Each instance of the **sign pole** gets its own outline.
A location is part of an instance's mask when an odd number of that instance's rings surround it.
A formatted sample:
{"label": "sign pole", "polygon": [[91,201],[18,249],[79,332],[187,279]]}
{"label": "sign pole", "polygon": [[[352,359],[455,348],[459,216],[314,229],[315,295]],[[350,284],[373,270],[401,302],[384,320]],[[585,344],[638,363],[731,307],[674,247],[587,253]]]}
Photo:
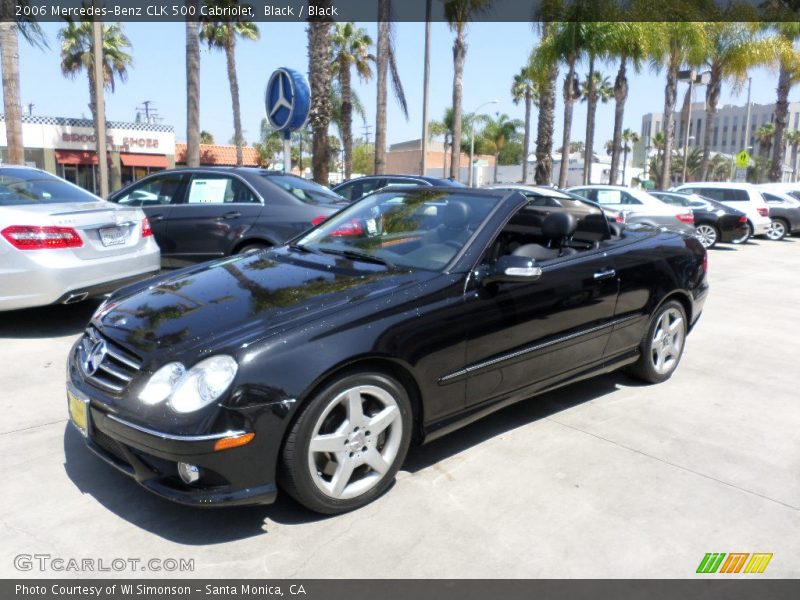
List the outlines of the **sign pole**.
{"label": "sign pole", "polygon": [[291,131],[287,130],[283,132],[283,159],[284,173],[291,174]]}

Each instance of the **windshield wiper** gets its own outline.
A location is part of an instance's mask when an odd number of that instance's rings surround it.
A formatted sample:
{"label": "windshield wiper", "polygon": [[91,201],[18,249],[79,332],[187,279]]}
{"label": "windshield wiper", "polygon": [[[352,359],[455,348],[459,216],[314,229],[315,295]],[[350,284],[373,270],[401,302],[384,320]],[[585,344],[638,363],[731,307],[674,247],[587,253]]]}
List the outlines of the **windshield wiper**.
{"label": "windshield wiper", "polygon": [[395,268],[395,265],[389,261],[385,259],[371,254],[349,249],[335,249],[321,248],[319,251],[324,253],[336,255],[351,259],[383,265],[391,269]]}
{"label": "windshield wiper", "polygon": [[298,243],[292,243],[287,246],[291,249],[299,252],[306,253],[320,254],[319,251],[308,246]]}

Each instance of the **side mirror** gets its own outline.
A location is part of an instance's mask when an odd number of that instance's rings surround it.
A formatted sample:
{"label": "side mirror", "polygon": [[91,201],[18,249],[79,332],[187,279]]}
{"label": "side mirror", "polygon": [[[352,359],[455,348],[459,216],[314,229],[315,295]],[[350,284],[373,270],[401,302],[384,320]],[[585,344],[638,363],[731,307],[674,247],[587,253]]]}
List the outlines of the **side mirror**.
{"label": "side mirror", "polygon": [[483,284],[511,282],[532,282],[538,280],[542,274],[542,270],[536,265],[534,260],[523,256],[505,255],[500,257],[482,280]]}

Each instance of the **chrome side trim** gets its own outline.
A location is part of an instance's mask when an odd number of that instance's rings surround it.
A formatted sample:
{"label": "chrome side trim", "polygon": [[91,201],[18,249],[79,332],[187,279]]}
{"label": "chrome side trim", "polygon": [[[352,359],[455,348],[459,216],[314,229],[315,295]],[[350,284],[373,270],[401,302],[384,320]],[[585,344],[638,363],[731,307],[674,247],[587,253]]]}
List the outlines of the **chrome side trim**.
{"label": "chrome side trim", "polygon": [[634,319],[640,318],[643,315],[632,315],[626,317],[620,318],[605,324],[596,326],[528,347],[515,351],[505,355],[477,363],[455,372],[442,377],[438,381],[439,384],[447,383],[450,380],[470,374],[481,369],[531,353],[544,349],[548,347],[615,326]]}
{"label": "chrome side trim", "polygon": [[231,430],[220,433],[200,435],[176,435],[158,431],[129,422],[114,415],[109,414],[105,417],[115,422],[143,433],[163,439],[167,440],[185,442],[195,442],[210,441],[230,437],[245,435],[247,432],[240,430]]}

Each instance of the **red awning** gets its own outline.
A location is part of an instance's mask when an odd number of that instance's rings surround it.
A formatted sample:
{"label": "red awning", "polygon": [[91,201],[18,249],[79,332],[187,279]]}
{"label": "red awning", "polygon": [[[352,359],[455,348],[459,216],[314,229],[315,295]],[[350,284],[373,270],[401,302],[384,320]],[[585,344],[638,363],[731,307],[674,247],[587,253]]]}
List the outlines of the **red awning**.
{"label": "red awning", "polygon": [[55,151],[56,159],[59,164],[80,165],[98,165],[99,163],[96,153],[90,151],[72,150],[60,150],[56,149]]}
{"label": "red awning", "polygon": [[123,166],[161,168],[165,169],[168,168],[167,160],[165,155],[143,154],[120,153],[120,159]]}

